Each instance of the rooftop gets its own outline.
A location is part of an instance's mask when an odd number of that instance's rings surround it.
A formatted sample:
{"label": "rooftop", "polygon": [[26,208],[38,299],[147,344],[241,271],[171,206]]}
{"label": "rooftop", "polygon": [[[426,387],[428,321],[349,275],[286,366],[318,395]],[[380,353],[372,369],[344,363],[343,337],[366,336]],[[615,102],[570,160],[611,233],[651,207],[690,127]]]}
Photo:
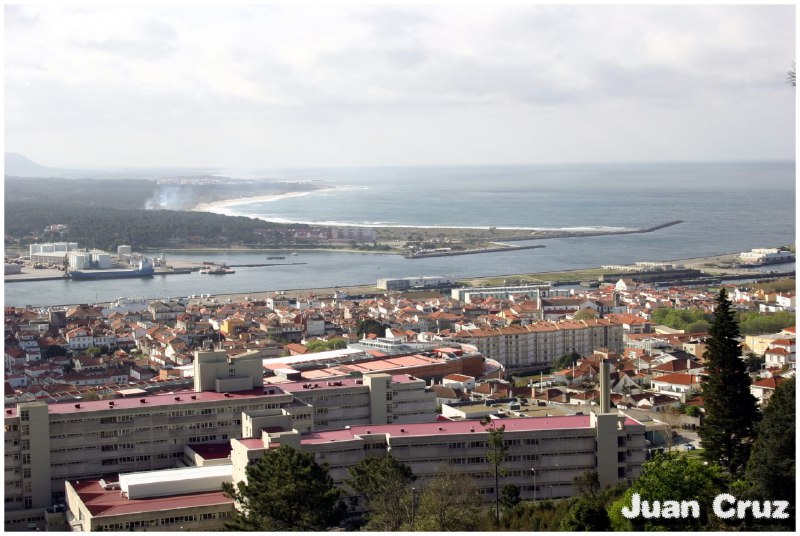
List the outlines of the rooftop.
{"label": "rooftop", "polygon": [[[363,436],[373,434],[386,434],[393,437],[405,437],[465,434],[486,432],[486,427],[476,420],[465,420],[461,421],[440,421],[428,423],[373,425],[354,426],[348,429],[309,433],[302,436],[301,443],[306,444],[325,443],[333,441],[346,441],[354,439],[358,436]],[[576,429],[591,428],[591,415],[570,415],[568,416],[533,417],[523,417],[515,419],[504,420],[505,432],[537,431],[535,430]],[[639,426],[638,422],[626,416],[625,426]]]}
{"label": "rooftop", "polygon": [[[48,404],[48,410],[49,414],[69,414],[73,413],[140,408],[146,408],[204,403],[223,400],[251,399],[269,396],[284,395],[285,393],[277,385],[245,391],[226,393],[220,393],[207,391],[199,392],[188,390],[130,398],[116,398],[109,400],[84,401]],[[17,407],[13,408],[6,408],[5,413],[6,418],[17,416]]]}
{"label": "rooftop", "polygon": [[232,499],[226,497],[222,491],[203,492],[153,498],[131,499],[123,496],[119,489],[104,489],[98,480],[81,480],[70,483],[91,514],[95,517],[107,517],[149,512],[167,512],[178,514],[180,509],[217,505],[233,504]]}

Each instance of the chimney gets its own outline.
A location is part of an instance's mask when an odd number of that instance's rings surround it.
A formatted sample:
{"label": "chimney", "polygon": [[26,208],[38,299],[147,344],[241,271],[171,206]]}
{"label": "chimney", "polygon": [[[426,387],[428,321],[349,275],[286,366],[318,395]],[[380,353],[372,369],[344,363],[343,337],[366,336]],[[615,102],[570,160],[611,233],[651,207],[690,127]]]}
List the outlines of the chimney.
{"label": "chimney", "polygon": [[608,413],[611,411],[610,404],[611,400],[610,397],[611,393],[610,378],[610,365],[606,360],[602,360],[600,367],[600,413]]}

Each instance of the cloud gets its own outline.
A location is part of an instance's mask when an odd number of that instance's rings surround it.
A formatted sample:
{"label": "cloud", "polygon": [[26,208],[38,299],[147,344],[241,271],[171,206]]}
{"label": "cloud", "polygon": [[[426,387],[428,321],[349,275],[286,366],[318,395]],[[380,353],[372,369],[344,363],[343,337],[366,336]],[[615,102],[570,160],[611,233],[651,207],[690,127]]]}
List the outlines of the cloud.
{"label": "cloud", "polygon": [[[697,144],[703,143],[709,157],[736,157],[744,150],[753,155],[794,157],[794,93],[785,83],[785,73],[794,57],[795,35],[793,6],[465,6],[456,10],[451,6],[263,6],[68,7],[27,5],[6,7],[6,137],[8,149],[58,164],[66,158],[91,161],[113,153],[122,166],[149,161],[156,165],[207,163],[232,166],[236,162],[211,162],[212,155],[234,154],[249,161],[319,163],[419,163],[465,159],[491,162],[570,158],[571,154],[586,158],[657,157],[659,143],[670,158],[702,156]],[[102,130],[113,129],[133,157],[126,158],[123,148],[95,153],[74,143],[108,145]],[[173,163],[164,147],[178,147]],[[746,121],[762,124],[756,140],[752,127]],[[717,143],[712,137],[714,127],[722,130]]]}

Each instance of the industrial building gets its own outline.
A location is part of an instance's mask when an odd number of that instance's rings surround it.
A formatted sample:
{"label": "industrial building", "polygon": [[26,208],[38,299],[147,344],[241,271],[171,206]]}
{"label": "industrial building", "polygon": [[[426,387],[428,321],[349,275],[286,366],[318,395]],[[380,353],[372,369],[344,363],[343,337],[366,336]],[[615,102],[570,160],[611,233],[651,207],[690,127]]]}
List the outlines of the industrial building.
{"label": "industrial building", "polygon": [[449,276],[414,276],[416,277],[394,278],[385,278],[377,280],[377,288],[387,290],[406,290],[414,288],[430,288],[454,284],[453,278]]}

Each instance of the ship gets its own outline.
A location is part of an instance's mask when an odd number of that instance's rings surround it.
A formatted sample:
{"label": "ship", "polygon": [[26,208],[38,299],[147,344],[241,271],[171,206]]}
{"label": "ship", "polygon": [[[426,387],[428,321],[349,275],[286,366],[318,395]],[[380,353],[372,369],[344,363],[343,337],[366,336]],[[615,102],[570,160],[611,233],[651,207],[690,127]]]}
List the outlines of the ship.
{"label": "ship", "polygon": [[219,265],[211,268],[199,270],[201,274],[215,275],[219,275],[230,274],[235,273],[235,271],[226,267],[225,265]]}
{"label": "ship", "polygon": [[67,273],[70,278],[74,280],[94,280],[126,278],[153,277],[155,270],[149,259],[142,259],[139,263],[138,268],[130,269],[101,269],[79,270],[68,270]]}
{"label": "ship", "polygon": [[284,256],[269,256],[268,255],[267,260],[281,260],[287,258]]}

